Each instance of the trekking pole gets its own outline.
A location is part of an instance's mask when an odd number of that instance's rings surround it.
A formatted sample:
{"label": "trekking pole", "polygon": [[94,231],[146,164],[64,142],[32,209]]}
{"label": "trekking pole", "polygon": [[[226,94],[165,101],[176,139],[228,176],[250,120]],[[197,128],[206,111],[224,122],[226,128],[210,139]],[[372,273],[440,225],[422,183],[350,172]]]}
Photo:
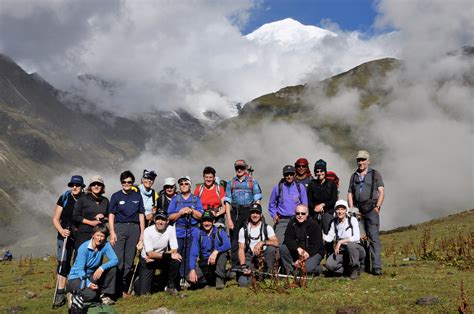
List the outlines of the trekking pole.
{"label": "trekking pole", "polygon": [[186,286],[186,278],[187,274],[186,269],[187,251],[188,239],[188,235],[189,223],[191,218],[191,214],[187,214],[186,218],[185,231],[185,236],[183,250],[184,248],[183,257],[184,257],[183,260],[184,265],[183,268],[183,276],[180,283],[181,288],[185,288]]}
{"label": "trekking pole", "polygon": [[132,274],[131,280],[127,293],[130,294],[131,294],[133,289],[135,276],[136,276],[136,272],[140,261],[140,254],[143,248],[143,244],[140,242],[138,242],[136,247],[137,249],[137,251],[135,257],[136,259],[138,256],[138,260],[134,268],[134,270]]}
{"label": "trekking pole", "polygon": [[52,309],[55,309],[55,302],[57,294],[57,292],[59,284],[59,276],[57,276],[61,273],[64,260],[65,250],[66,252],[66,247],[69,236],[66,236],[63,241],[62,252],[61,251],[60,263],[56,278],[56,283],[55,290],[54,294],[53,299]]}

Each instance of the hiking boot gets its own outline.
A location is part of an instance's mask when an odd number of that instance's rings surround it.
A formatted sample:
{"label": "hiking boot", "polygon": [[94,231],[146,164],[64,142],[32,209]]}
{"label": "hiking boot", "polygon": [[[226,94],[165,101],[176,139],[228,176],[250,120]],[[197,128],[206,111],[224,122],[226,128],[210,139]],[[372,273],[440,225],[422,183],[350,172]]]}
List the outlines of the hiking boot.
{"label": "hiking boot", "polygon": [[115,301],[110,298],[110,297],[105,295],[101,295],[101,303],[105,305],[111,305],[115,304]]}
{"label": "hiking boot", "polygon": [[373,275],[376,276],[381,276],[382,274],[382,270],[380,269],[374,269],[373,271]]}
{"label": "hiking boot", "polygon": [[67,301],[66,296],[64,293],[57,293],[55,298],[53,306],[55,307],[59,307],[63,306],[66,302]]}
{"label": "hiking boot", "polygon": [[354,269],[353,267],[351,271],[350,278],[351,280],[355,280],[359,278],[359,271],[360,271],[359,267],[354,267]]}
{"label": "hiking boot", "polygon": [[216,288],[217,290],[221,290],[224,289],[225,285],[224,280],[222,278],[218,277],[216,279]]}

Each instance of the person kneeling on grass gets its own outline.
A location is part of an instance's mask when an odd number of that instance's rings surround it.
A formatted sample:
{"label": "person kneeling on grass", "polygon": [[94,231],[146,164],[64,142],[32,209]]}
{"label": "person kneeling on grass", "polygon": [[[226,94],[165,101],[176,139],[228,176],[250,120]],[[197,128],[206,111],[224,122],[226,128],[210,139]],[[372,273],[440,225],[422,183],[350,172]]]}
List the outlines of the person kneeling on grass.
{"label": "person kneeling on grass", "polygon": [[[103,224],[99,224],[93,228],[93,232],[92,239],[85,242],[79,247],[74,265],[72,267],[68,277],[67,291],[71,293],[80,294],[83,302],[88,302],[95,301],[99,295],[103,304],[112,304],[115,302],[109,297],[115,294],[116,272],[117,271],[118,259],[111,245],[107,240],[109,233],[107,227]],[[107,257],[107,262],[102,264],[104,255]]]}
{"label": "person kneeling on grass", "polygon": [[321,228],[318,222],[308,217],[308,208],[305,204],[296,205],[295,212],[295,217],[289,223],[286,230],[284,244],[280,246],[280,252],[283,263],[283,267],[287,274],[295,273],[295,268],[302,268],[301,262],[304,261],[305,272],[309,275],[313,275],[317,276],[323,271],[320,263],[325,253]]}
{"label": "person kneeling on grass", "polygon": [[197,288],[207,285],[215,285],[218,290],[223,289],[225,285],[224,282],[226,269],[225,268],[229,251],[231,247],[230,240],[224,228],[220,227],[214,227],[215,215],[210,211],[205,211],[201,219],[201,228],[193,230],[193,240],[191,246],[189,265],[190,272],[188,277],[190,282]]}
{"label": "person kneeling on grass", "polygon": [[343,274],[346,269],[346,272],[350,271],[350,279],[356,279],[359,277],[360,267],[360,262],[364,260],[365,256],[365,249],[359,244],[360,240],[360,233],[358,219],[352,215],[348,215],[348,203],[344,200],[338,200],[335,205],[336,216],[330,226],[329,233],[322,236],[326,242],[331,242],[335,240],[335,246],[334,253],[329,256],[326,261],[326,266],[329,271],[335,274]]}
{"label": "person kneeling on grass", "polygon": [[[156,269],[162,269],[160,276],[167,281],[166,292],[172,295],[177,295],[177,289],[179,266],[182,259],[181,255],[177,252],[178,248],[178,243],[176,235],[175,227],[168,224],[168,216],[166,211],[159,209],[154,216],[154,225],[146,228],[144,232],[144,248],[141,253],[138,272],[139,274],[137,295],[144,295],[150,292],[154,276]],[[169,252],[166,251],[170,248]]]}
{"label": "person kneeling on grass", "polygon": [[242,287],[248,286],[251,272],[248,268],[252,263],[254,263],[254,269],[258,268],[259,259],[263,256],[265,264],[263,271],[266,272],[272,271],[274,265],[276,248],[278,247],[278,240],[273,228],[262,219],[262,209],[260,204],[254,203],[250,209],[250,213],[249,222],[240,229],[238,239],[239,244],[238,255],[239,260],[242,270],[242,274],[238,278],[238,285]]}

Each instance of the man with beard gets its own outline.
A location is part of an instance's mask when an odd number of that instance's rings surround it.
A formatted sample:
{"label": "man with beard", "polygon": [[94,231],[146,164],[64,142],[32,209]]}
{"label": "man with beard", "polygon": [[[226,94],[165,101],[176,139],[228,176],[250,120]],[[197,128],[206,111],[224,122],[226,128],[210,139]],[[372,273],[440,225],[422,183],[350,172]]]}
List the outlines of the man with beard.
{"label": "man with beard", "polygon": [[193,232],[193,239],[191,247],[189,269],[189,281],[197,287],[201,287],[207,285],[215,285],[217,290],[224,289],[225,268],[227,260],[227,254],[231,247],[230,241],[225,230],[221,227],[215,227],[214,224],[215,217],[211,211],[205,211],[202,216],[201,229],[195,229]]}
{"label": "man with beard", "polygon": [[161,269],[161,276],[166,282],[166,292],[173,295],[177,294],[176,284],[178,279],[179,263],[182,259],[181,255],[177,252],[178,244],[176,236],[176,232],[174,226],[168,225],[168,216],[165,210],[158,210],[154,216],[154,225],[147,227],[144,232],[144,245],[139,262],[139,274],[137,295],[141,295],[148,294],[151,289],[152,283],[156,269]]}
{"label": "man with beard", "polygon": [[379,216],[385,193],[382,177],[378,171],[369,167],[370,163],[370,157],[369,152],[362,150],[358,152],[356,157],[358,168],[352,175],[350,179],[348,193],[348,204],[350,208],[355,206],[359,209],[370,244],[369,248],[371,257],[372,267],[372,273],[377,276],[382,275],[381,247],[379,235],[380,220]]}
{"label": "man with beard", "polygon": [[244,287],[248,285],[250,272],[248,269],[253,262],[255,270],[257,269],[259,260],[263,255],[265,266],[264,271],[270,271],[273,269],[275,258],[275,251],[278,246],[278,240],[272,227],[266,224],[262,218],[262,209],[260,204],[254,204],[250,209],[250,216],[247,224],[242,227],[239,232],[238,241],[239,246],[238,253],[239,260],[243,275],[239,276],[238,280],[239,286]]}
{"label": "man with beard", "polygon": [[295,218],[289,223],[285,233],[285,239],[284,244],[280,246],[280,251],[281,257],[285,271],[289,274],[294,272],[295,267],[301,267],[301,261],[304,261],[306,273],[318,276],[323,271],[320,263],[324,255],[324,248],[321,229],[318,223],[312,219],[308,219],[308,207],[302,203],[295,208]]}

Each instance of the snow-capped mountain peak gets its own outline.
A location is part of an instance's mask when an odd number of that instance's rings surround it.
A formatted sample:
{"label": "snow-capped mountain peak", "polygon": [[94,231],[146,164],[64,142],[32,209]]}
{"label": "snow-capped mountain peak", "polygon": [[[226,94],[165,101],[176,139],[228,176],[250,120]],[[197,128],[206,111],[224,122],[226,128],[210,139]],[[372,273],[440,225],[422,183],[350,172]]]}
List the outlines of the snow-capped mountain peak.
{"label": "snow-capped mountain peak", "polygon": [[304,25],[293,19],[287,18],[282,20],[265,24],[246,36],[247,40],[256,41],[262,44],[273,43],[278,43],[283,46],[292,45],[302,45],[317,42],[327,36],[337,36],[337,34],[327,30],[311,25]]}

